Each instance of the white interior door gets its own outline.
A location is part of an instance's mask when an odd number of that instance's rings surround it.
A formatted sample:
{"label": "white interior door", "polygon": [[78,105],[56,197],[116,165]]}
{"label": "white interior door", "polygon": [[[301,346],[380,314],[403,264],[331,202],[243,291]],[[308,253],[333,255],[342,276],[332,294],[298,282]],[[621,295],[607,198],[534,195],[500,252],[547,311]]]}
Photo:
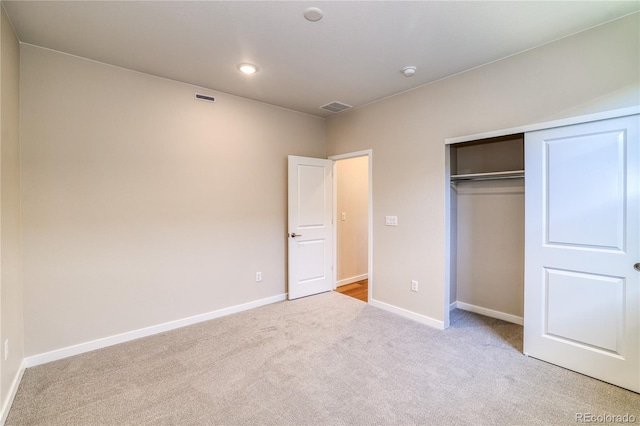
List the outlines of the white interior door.
{"label": "white interior door", "polygon": [[634,391],[640,392],[640,323],[639,264],[640,260],[639,139],[640,116],[636,115],[533,132],[525,135],[526,204],[524,353],[529,355]]}
{"label": "white interior door", "polygon": [[288,156],[288,279],[288,298],[294,299],[333,290],[333,226],[332,221],[333,205],[332,160],[292,156]]}

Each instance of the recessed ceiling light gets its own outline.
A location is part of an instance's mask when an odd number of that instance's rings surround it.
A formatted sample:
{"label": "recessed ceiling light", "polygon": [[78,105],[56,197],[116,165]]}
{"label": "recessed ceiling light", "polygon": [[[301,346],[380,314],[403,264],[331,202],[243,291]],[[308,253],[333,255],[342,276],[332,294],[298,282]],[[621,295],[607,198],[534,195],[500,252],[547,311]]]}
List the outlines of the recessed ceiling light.
{"label": "recessed ceiling light", "polygon": [[246,74],[253,74],[257,72],[257,68],[256,66],[252,64],[245,63],[240,65],[238,67],[240,71]]}
{"label": "recessed ceiling light", "polygon": [[416,73],[417,69],[415,66],[408,66],[402,69],[402,71],[405,77],[411,77]]}
{"label": "recessed ceiling light", "polygon": [[323,14],[322,10],[316,7],[310,7],[306,9],[305,9],[303,14],[306,19],[312,22],[315,22],[320,20],[323,18]]}

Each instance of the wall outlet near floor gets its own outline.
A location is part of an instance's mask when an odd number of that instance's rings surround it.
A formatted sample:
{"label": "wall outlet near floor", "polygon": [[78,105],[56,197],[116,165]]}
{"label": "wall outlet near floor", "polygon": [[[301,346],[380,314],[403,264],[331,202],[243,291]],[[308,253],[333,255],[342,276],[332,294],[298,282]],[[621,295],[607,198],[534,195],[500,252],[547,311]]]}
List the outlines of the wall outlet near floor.
{"label": "wall outlet near floor", "polygon": [[261,282],[262,280],[262,273],[260,272],[256,272],[256,282]]}
{"label": "wall outlet near floor", "polygon": [[5,361],[8,359],[9,353],[9,341],[7,338],[4,343],[4,359]]}
{"label": "wall outlet near floor", "polygon": [[418,293],[419,287],[418,281],[414,280],[412,280],[411,283],[411,290]]}

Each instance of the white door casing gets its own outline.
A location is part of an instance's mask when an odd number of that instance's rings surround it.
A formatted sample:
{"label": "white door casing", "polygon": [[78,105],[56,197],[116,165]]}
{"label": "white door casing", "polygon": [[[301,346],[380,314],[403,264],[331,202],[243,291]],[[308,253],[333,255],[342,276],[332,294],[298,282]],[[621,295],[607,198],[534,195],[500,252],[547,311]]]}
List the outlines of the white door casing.
{"label": "white door casing", "polygon": [[525,289],[524,352],[528,355],[640,393],[640,272],[633,268],[640,259],[640,114],[532,132],[525,134]]}
{"label": "white door casing", "polygon": [[333,192],[332,172],[333,164],[332,160],[292,156],[288,156],[288,296],[290,300],[332,290],[334,286],[333,279],[333,226],[332,222],[333,206]]}

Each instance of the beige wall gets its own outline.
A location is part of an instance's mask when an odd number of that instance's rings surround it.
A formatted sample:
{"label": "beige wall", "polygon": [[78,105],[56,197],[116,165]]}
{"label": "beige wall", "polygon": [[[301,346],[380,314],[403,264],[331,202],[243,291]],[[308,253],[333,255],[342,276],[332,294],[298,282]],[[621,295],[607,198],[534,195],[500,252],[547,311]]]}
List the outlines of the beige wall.
{"label": "beige wall", "polygon": [[[337,180],[336,184],[337,192],[337,217],[335,217],[337,242],[337,275],[338,285],[342,281],[367,274],[368,268],[368,156],[337,160]],[[342,220],[342,213],[346,213],[346,220]]]}
{"label": "beige wall", "polygon": [[457,224],[456,244],[457,248],[456,279],[452,281],[452,286],[457,288],[457,301],[523,318],[524,303],[524,180],[515,180],[472,182],[456,184]]}
{"label": "beige wall", "polygon": [[[20,259],[20,182],[19,109],[19,44],[5,13],[1,6],[0,38],[1,43],[0,70],[0,125],[1,129],[0,148],[1,195],[0,212],[0,254],[1,320],[0,370],[1,380],[0,395],[2,406],[7,403],[11,386],[19,372],[24,357],[23,348],[24,331],[23,326],[23,307]],[[9,340],[9,358],[4,361],[4,342]]]}
{"label": "beige wall", "polygon": [[[449,187],[445,179],[445,138],[535,123],[580,114],[639,104],[640,70],[639,13],[570,37],[387,99],[370,105],[330,117],[327,121],[327,154],[334,155],[373,148],[373,250],[373,298],[437,320],[443,320],[445,295],[445,195]],[[399,219],[399,227],[384,227],[384,215],[396,214]],[[420,281],[420,292],[411,292],[411,279]]]}
{"label": "beige wall", "polygon": [[[26,349],[27,356],[285,293],[286,193],[286,155],[325,157],[324,120],[291,111],[30,46],[21,45],[21,92],[24,298]],[[214,104],[193,99],[196,91],[217,96]],[[263,273],[263,282],[255,282],[256,271]]]}

